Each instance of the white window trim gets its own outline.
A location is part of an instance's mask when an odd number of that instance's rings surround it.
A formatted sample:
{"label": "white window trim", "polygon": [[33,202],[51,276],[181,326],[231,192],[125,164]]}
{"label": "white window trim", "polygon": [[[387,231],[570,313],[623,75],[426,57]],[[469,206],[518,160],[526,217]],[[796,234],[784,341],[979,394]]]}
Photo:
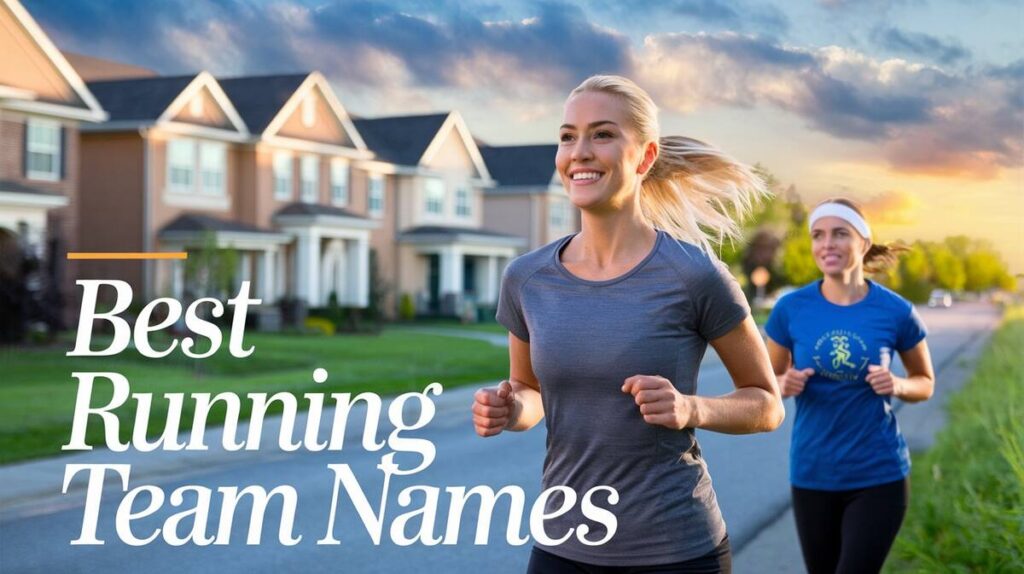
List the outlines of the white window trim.
{"label": "white window trim", "polygon": [[[272,190],[275,200],[284,201],[292,200],[295,196],[294,183],[294,157],[290,152],[284,151],[276,151],[273,156],[272,163]],[[285,163],[288,165],[287,174],[287,178],[279,178],[279,163]],[[286,193],[280,193],[277,184],[279,179],[287,180]]]}
{"label": "white window trim", "polygon": [[[351,198],[351,169],[348,162],[337,158],[332,158],[330,166],[330,196],[332,204],[339,207],[345,207],[349,205]],[[336,176],[339,174],[334,170],[342,170],[342,180],[339,185],[345,190],[342,200],[335,193],[335,187],[339,186]]]}
{"label": "white window trim", "polygon": [[[426,178],[423,185],[424,195],[424,213],[428,216],[435,216],[439,217],[444,216],[445,212],[446,186],[444,180],[439,178]],[[430,184],[435,182],[438,184],[441,191],[440,198],[432,196],[432,189],[438,188],[432,188]],[[431,206],[436,204],[439,208],[436,212]],[[436,203],[431,199],[440,199]]]}
{"label": "white window trim", "polygon": [[[26,172],[26,178],[44,181],[61,181],[62,149],[61,135],[62,127],[60,122],[54,120],[35,118],[28,118],[26,122],[25,135],[25,154],[36,153],[52,154],[54,158],[54,171],[48,172],[36,171],[30,168],[28,158],[25,158]],[[37,141],[34,147],[29,135],[31,125],[40,128],[46,128],[55,129],[57,133],[56,144],[54,148],[41,150],[32,148],[40,146]]]}
{"label": "white window trim", "polygon": [[[367,210],[368,214],[374,217],[381,217],[386,209],[386,193],[384,177],[380,174],[371,173],[368,177],[367,194]],[[373,201],[375,182],[379,183],[379,199],[380,207],[375,209],[373,206]]]}
{"label": "white window trim", "polygon": [[[201,141],[196,147],[196,152],[198,156],[197,184],[200,194],[209,197],[220,197],[227,194],[227,174],[228,170],[227,161],[227,146],[223,143],[219,142]],[[209,192],[204,180],[204,172],[207,170],[203,163],[203,149],[218,149],[220,165],[218,166],[220,174],[220,184],[219,189],[213,192]]]}
{"label": "white window trim", "polygon": [[[473,198],[470,187],[466,185],[460,185],[456,187],[455,194],[455,213],[457,217],[466,218],[473,218]],[[463,206],[465,207],[465,213],[460,212]],[[464,205],[461,199],[464,198]]]}
{"label": "white window trim", "polygon": [[[557,229],[561,229],[567,225],[569,218],[569,213],[568,206],[565,201],[560,198],[556,199],[553,198],[549,205],[548,221],[550,226]],[[559,215],[560,221],[556,222],[553,215],[557,212]]]}
{"label": "white window trim", "polygon": [[[300,182],[299,191],[300,201],[307,203],[318,203],[319,199],[320,175],[320,160],[319,156],[307,154],[300,157]],[[311,197],[307,197],[306,189],[307,189],[306,183],[312,183],[312,193]],[[307,179],[307,166],[313,165],[311,174],[313,179]]]}
{"label": "white window trim", "polygon": [[[176,138],[167,141],[166,150],[166,190],[168,194],[185,195],[191,195],[195,194],[197,190],[199,173],[198,166],[198,154],[199,142],[191,138]],[[172,155],[171,150],[174,144],[188,143],[192,146],[191,155],[190,167],[192,175],[190,185],[186,187],[174,183],[172,177],[172,172],[176,164],[172,160]]]}

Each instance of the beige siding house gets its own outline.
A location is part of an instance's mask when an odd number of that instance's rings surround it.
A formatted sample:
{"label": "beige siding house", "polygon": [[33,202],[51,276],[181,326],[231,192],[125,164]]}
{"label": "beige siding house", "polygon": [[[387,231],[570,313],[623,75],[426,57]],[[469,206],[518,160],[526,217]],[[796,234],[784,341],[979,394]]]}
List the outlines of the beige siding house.
{"label": "beige siding house", "polygon": [[373,236],[374,249],[379,253],[380,271],[392,286],[394,294],[413,297],[418,314],[452,315],[467,312],[466,304],[492,306],[496,304],[500,277],[506,265],[526,244],[521,237],[488,228],[484,223],[484,192],[495,184],[460,113],[453,111],[449,113],[356,120],[355,124],[383,169],[387,169],[392,183],[380,216],[388,222]]}
{"label": "beige siding house", "polygon": [[[76,72],[17,0],[0,0],[0,251],[8,261],[17,254],[28,254],[41,258],[49,257],[50,278],[42,280],[73,309],[77,298],[73,282],[76,271],[72,262],[65,262],[65,252],[78,248],[75,244],[79,226],[76,209],[80,201],[79,178],[80,159],[77,133],[80,126],[104,120],[106,114]],[[4,264],[0,281],[11,279],[7,273],[20,273]]]}
{"label": "beige siding house", "polygon": [[533,250],[580,229],[580,214],[578,209],[571,204],[555,169],[554,160],[558,145],[526,145],[522,146],[482,146],[480,150],[493,178],[497,181],[497,186],[487,189],[484,198],[484,223],[488,228],[525,237],[528,241],[528,249]]}

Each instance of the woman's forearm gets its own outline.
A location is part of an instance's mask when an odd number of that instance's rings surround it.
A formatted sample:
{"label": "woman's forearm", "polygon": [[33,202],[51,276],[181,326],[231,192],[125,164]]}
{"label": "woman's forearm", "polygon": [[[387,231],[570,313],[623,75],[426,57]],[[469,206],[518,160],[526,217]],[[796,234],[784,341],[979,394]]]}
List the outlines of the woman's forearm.
{"label": "woman's forearm", "polygon": [[914,376],[905,378],[893,376],[893,378],[896,382],[894,396],[905,402],[918,402],[928,400],[932,396],[934,389],[934,380],[926,376]]}
{"label": "woman's forearm", "polygon": [[516,401],[515,411],[506,430],[517,431],[524,431],[530,429],[543,419],[544,413],[540,391],[516,380],[510,380]]}
{"label": "woman's forearm", "polygon": [[775,430],[784,420],[784,408],[780,397],[760,387],[743,387],[723,396],[713,397],[691,396],[694,413],[693,417],[694,427],[730,434],[745,434]]}

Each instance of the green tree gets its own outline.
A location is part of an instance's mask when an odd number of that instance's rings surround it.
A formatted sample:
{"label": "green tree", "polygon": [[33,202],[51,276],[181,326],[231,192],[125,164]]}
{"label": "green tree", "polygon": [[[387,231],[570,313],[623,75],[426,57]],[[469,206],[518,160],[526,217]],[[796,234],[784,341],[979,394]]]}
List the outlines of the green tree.
{"label": "green tree", "polygon": [[821,274],[813,257],[810,240],[804,233],[790,232],[783,241],[780,250],[781,251],[779,270],[787,283],[794,285],[802,285],[816,280]]}
{"label": "green tree", "polygon": [[1002,262],[996,253],[984,247],[979,246],[976,250],[968,254],[964,262],[966,273],[965,288],[970,291],[981,291],[999,286],[1003,276],[1008,274]]}
{"label": "green tree", "polygon": [[926,253],[920,242],[916,242],[908,252],[904,253],[900,259],[900,286],[899,293],[911,301],[918,302],[926,301],[932,288],[932,270]]}
{"label": "green tree", "polygon": [[966,282],[966,272],[963,260],[957,256],[953,249],[946,243],[930,242],[924,245],[932,272],[932,276],[935,286],[954,291],[963,290]]}

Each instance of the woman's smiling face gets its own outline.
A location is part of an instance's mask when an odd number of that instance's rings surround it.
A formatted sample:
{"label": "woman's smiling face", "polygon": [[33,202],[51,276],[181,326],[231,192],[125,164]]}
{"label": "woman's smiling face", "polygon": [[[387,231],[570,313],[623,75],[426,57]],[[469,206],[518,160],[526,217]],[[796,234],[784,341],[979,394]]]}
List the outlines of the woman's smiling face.
{"label": "woman's smiling face", "polygon": [[581,209],[607,207],[615,210],[631,199],[641,177],[637,170],[645,158],[642,145],[630,123],[625,104],[619,97],[601,92],[583,92],[570,97],[565,104],[564,121],[559,133],[559,145],[556,157],[556,168],[571,201]]}
{"label": "woman's smiling face", "polygon": [[811,230],[812,252],[816,263],[823,274],[835,276],[855,269],[863,264],[863,258],[870,246],[870,242],[864,238],[848,223],[839,217],[827,216],[819,219],[815,222]]}

